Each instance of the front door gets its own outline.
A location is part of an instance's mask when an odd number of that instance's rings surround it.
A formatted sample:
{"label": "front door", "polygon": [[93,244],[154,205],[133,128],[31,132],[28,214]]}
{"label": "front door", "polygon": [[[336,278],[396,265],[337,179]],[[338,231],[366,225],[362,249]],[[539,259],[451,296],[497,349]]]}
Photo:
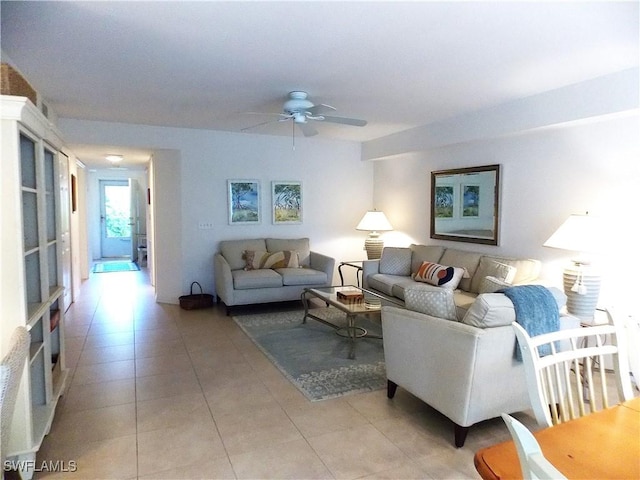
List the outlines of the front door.
{"label": "front door", "polygon": [[132,248],[131,239],[131,231],[130,192],[129,184],[127,180],[100,180],[101,231],[101,258],[120,257],[130,257]]}

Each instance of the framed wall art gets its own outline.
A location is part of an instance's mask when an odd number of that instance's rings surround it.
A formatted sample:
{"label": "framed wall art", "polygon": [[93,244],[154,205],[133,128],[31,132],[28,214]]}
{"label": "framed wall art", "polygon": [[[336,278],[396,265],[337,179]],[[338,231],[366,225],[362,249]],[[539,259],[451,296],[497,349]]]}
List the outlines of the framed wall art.
{"label": "framed wall art", "polygon": [[438,239],[494,245],[498,245],[500,182],[500,165],[488,165],[484,166],[435,171],[431,172],[431,238]]}
{"label": "framed wall art", "polygon": [[462,185],[462,217],[479,217],[480,197],[480,185]]}
{"label": "framed wall art", "polygon": [[275,224],[298,224],[302,223],[302,184],[298,181],[272,181],[272,222]]}
{"label": "framed wall art", "polygon": [[259,224],[261,221],[261,208],[260,185],[258,180],[227,180],[228,200],[228,221],[230,225],[236,225]]}

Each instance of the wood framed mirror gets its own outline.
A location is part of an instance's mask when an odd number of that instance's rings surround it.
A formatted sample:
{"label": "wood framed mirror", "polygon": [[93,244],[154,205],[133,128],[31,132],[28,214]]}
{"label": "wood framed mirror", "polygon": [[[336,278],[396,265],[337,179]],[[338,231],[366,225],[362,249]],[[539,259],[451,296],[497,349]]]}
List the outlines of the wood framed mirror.
{"label": "wood framed mirror", "polygon": [[463,242],[498,245],[499,216],[500,164],[483,166],[436,171],[431,172],[431,238]]}

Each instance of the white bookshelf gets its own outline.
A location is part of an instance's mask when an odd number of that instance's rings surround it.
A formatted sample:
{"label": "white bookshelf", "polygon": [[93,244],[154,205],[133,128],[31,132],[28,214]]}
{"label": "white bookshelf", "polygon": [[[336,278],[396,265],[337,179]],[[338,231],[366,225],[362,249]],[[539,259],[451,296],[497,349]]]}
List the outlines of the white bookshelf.
{"label": "white bookshelf", "polygon": [[[67,377],[64,350],[64,311],[61,267],[59,158],[62,141],[55,128],[30,101],[23,97],[1,96],[1,149],[0,192],[2,203],[1,225],[2,229],[0,295],[0,353],[4,356],[13,330],[20,325],[26,326],[31,336],[30,352],[21,381],[7,454],[8,460],[35,461],[35,456],[50,429],[58,400],[64,390]],[[31,478],[33,471],[22,471],[23,478]]]}

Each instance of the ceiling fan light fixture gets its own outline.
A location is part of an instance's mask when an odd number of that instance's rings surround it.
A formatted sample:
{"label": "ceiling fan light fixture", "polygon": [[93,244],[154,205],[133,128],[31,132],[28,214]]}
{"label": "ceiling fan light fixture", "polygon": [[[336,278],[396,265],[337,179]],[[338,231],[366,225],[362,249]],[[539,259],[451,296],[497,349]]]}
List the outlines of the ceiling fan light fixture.
{"label": "ceiling fan light fixture", "polygon": [[113,154],[109,154],[105,156],[105,159],[113,163],[117,163],[122,161],[123,159],[123,155]]}
{"label": "ceiling fan light fixture", "polygon": [[307,123],[307,117],[304,113],[300,112],[295,112],[291,115],[295,123],[299,124],[303,123]]}
{"label": "ceiling fan light fixture", "polygon": [[284,112],[291,114],[295,114],[297,113],[302,114],[308,109],[314,106],[312,102],[307,99],[308,93],[301,91],[293,91],[288,94],[289,99],[284,103],[283,108]]}

